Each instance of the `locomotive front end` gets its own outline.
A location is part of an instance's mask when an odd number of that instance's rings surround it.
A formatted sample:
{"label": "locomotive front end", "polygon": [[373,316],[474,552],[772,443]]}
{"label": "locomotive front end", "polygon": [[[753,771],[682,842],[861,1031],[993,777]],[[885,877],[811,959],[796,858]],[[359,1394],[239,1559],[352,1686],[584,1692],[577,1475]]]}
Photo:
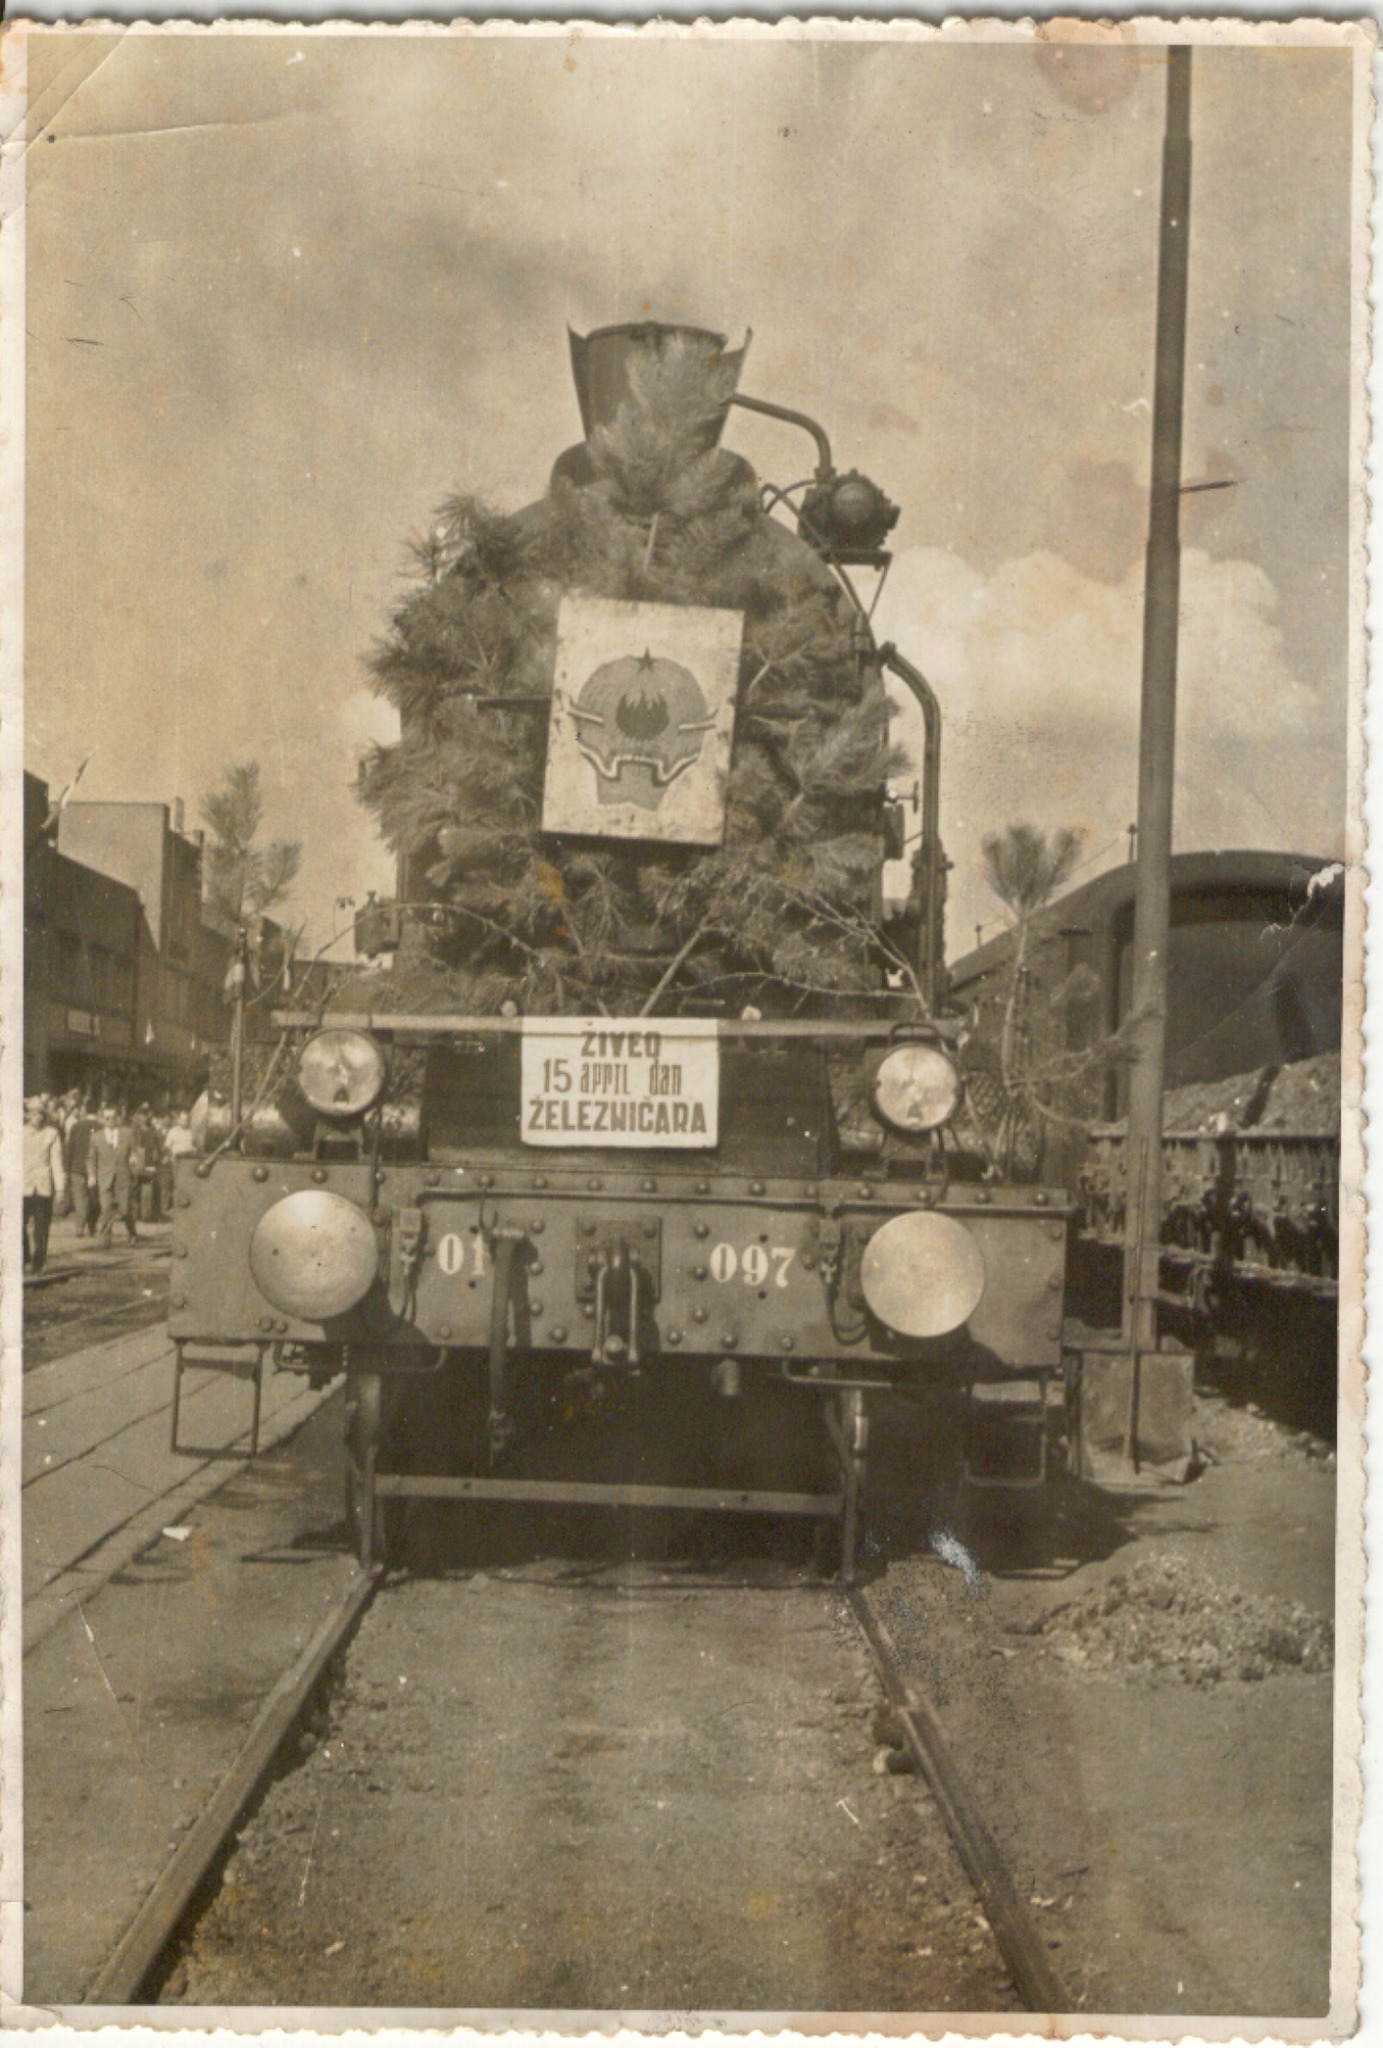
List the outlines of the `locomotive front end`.
{"label": "locomotive front end", "polygon": [[[302,1038],[295,1080],[226,1147],[227,1111],[205,1122],[202,1156],[179,1167],[170,1329],[188,1363],[244,1348],[323,1383],[344,1370],[350,1389],[355,1492],[529,1498],[541,1482],[506,1475],[539,1416],[571,1385],[673,1376],[733,1395],[751,1375],[821,1396],[842,1461],[841,1485],[803,1505],[789,1495],[742,1494],[741,1507],[852,1516],[867,1444],[867,1396],[946,1383],[974,1404],[995,1384],[1041,1386],[1060,1366],[1067,1223],[1063,1202],[1047,1189],[966,1178],[956,1125],[964,1100],[951,1051],[937,1032],[848,1021],[504,1019],[344,1016],[315,1029],[301,1016],[281,1020]],[[427,1381],[448,1384],[474,1422],[445,1473],[390,1470],[387,1443],[405,1444],[398,1422]],[[388,1075],[403,1068],[415,1099],[395,1100]],[[865,1107],[869,1130],[845,1120],[844,1099]],[[569,1481],[560,1498],[587,1497]]]}
{"label": "locomotive front end", "polygon": [[[361,913],[362,952],[395,960],[319,1014],[289,1014],[269,1073],[243,1087],[239,1063],[180,1182],[171,1318],[180,1360],[243,1355],[347,1381],[352,1498],[367,1556],[377,1538],[375,1504],[424,1497],[711,1506],[839,1519],[848,1572],[873,1394],[956,1388],[968,1470],[979,1469],[987,1389],[1024,1389],[1031,1480],[1043,1473],[1046,1380],[1060,1368],[1067,1217],[1060,1196],[1003,1178],[1011,1162],[966,1097],[945,997],[939,703],[922,674],[875,634],[855,579],[886,574],[897,507],[858,470],[839,471],[819,423],[738,389],[744,355],[709,330],[638,322],[571,339],[584,441],[559,456],[544,500],[506,517],[462,499],[447,507],[372,668],[400,712],[400,740],[362,763],[360,791],[399,857],[399,902]],[[819,1401],[838,1466],[827,1492],[657,1486],[524,1471],[524,1448],[550,1442],[574,1408],[616,1410],[633,1387],[705,1388],[730,1399],[765,1385],[789,1403]],[[719,442],[734,407],[814,440],[814,473],[780,488]],[[912,833],[892,784],[913,765],[890,740],[890,675],[922,715]],[[906,859],[911,893],[887,904],[884,871]]]}

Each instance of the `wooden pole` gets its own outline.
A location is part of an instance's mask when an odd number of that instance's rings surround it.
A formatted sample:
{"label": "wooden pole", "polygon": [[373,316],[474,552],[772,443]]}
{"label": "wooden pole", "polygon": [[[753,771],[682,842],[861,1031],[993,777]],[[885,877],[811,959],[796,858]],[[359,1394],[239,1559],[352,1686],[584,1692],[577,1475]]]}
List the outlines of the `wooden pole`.
{"label": "wooden pole", "polygon": [[1166,118],[1163,154],[1149,529],[1146,555],[1132,991],[1136,1053],[1130,1079],[1127,1156],[1129,1167],[1125,1262],[1124,1337],[1134,1353],[1156,1346],[1162,1204],[1162,1144],[1180,579],[1179,503],[1181,482],[1191,168],[1190,108],[1191,48],[1173,45],[1167,52]]}
{"label": "wooden pole", "polygon": [[230,1049],[231,1060],[230,1113],[232,1133],[238,1133],[242,1117],[245,1009],[248,968],[248,942],[246,928],[240,925],[237,929],[232,970],[233,1000]]}

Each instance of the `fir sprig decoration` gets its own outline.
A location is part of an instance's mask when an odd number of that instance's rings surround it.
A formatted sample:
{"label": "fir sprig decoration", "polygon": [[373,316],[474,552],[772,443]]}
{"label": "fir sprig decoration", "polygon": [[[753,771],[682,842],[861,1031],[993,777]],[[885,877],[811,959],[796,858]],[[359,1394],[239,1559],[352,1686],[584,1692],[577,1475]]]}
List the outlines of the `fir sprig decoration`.
{"label": "fir sprig decoration", "polygon": [[[358,788],[411,879],[409,893],[439,909],[415,928],[442,977],[491,1009],[508,993],[524,1010],[634,1012],[720,991],[782,1011],[821,995],[878,991],[891,960],[876,923],[886,781],[904,762],[888,740],[888,707],[879,671],[859,654],[852,607],[818,556],[761,509],[754,476],[742,460],[708,445],[730,394],[724,367],[699,347],[674,342],[636,362],[626,403],[588,442],[589,481],[556,478],[547,499],[511,517],[467,497],[448,501],[414,551],[419,576],[370,660],[376,686],[398,709],[403,737],[364,759]],[[724,843],[716,850],[544,836],[540,817],[559,604],[567,590],[616,599],[737,609],[745,620]]]}

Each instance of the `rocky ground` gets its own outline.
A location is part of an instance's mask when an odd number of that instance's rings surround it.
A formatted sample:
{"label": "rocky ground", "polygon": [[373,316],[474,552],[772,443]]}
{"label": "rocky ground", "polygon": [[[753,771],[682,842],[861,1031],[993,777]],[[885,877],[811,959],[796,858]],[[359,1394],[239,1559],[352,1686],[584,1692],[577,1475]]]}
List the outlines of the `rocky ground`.
{"label": "rocky ground", "polygon": [[1010,1623],[1010,1633],[1032,1633],[1060,1661],[1137,1686],[1168,1679],[1204,1686],[1231,1680],[1254,1681],[1293,1670],[1328,1675],[1333,1665],[1333,1630],[1330,1620],[1297,1603],[1228,1586],[1178,1556],[1157,1556],[1112,1574],[1104,1585],[1027,1623]]}

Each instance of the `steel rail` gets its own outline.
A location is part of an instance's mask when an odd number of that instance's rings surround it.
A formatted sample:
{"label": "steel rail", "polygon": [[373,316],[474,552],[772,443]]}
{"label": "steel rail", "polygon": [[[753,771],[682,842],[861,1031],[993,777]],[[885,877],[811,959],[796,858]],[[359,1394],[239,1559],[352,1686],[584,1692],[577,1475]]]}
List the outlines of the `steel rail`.
{"label": "steel rail", "polygon": [[862,1590],[853,1590],[847,1597],[904,1733],[907,1750],[935,1798],[1021,1998],[1028,2010],[1057,2016],[1074,2010],[1051,1962],[1044,1937],[1015,1888],[1000,1851],[955,1760],[935,1712],[925,1697],[904,1682],[890,1631],[869,1606]]}
{"label": "steel rail", "polygon": [[93,2007],[133,2005],[175,1935],[195,1895],[273,1767],[284,1744],[301,1717],[333,1656],[348,1640],[379,1584],[379,1572],[356,1576],[294,1662],[276,1683],[227,1773],[80,2002]]}

